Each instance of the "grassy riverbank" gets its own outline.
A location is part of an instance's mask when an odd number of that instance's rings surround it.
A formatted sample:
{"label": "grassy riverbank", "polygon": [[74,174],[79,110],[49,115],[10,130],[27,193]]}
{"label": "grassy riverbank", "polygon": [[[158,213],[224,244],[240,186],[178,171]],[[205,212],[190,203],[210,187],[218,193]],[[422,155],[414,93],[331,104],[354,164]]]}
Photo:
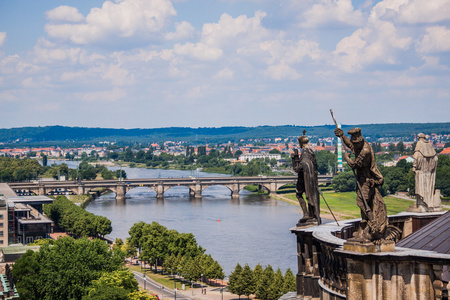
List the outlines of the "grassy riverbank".
{"label": "grassy riverbank", "polygon": [[[343,193],[329,192],[324,192],[324,196],[328,204],[338,220],[359,218],[361,217],[360,210],[356,204],[356,192],[347,192]],[[384,198],[387,209],[387,214],[392,215],[404,211],[415,202],[412,201],[391,196],[388,196]],[[271,197],[290,203],[294,205],[298,205],[298,201],[294,193],[290,193],[288,194],[282,194],[271,195]],[[320,202],[321,213],[323,217],[333,219],[322,197]]]}

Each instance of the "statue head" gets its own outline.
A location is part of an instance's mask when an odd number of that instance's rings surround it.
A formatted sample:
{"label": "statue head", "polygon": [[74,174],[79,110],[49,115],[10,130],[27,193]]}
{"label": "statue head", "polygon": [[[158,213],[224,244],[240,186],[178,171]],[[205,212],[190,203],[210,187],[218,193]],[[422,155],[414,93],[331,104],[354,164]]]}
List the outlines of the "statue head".
{"label": "statue head", "polygon": [[306,130],[303,130],[303,135],[299,137],[298,136],[298,141],[301,148],[309,142],[309,140],[307,136],[304,134],[306,134]]}
{"label": "statue head", "polygon": [[417,137],[418,137],[419,141],[421,139],[425,139],[426,138],[424,134],[423,133],[419,133]]}
{"label": "statue head", "polygon": [[364,139],[361,133],[361,129],[359,128],[354,128],[348,131],[349,132],[347,133],[351,135],[350,141],[355,145],[364,143]]}

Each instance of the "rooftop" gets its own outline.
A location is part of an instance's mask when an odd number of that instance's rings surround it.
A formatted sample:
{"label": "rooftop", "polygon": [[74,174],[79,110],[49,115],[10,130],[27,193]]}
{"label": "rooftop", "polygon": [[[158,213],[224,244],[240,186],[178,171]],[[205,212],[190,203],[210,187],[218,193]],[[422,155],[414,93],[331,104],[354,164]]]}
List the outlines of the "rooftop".
{"label": "rooftop", "polygon": [[411,234],[397,243],[397,246],[402,247],[413,249],[422,250],[426,250],[433,251],[444,254],[450,254],[450,211],[447,212],[429,224],[425,226],[419,230]]}

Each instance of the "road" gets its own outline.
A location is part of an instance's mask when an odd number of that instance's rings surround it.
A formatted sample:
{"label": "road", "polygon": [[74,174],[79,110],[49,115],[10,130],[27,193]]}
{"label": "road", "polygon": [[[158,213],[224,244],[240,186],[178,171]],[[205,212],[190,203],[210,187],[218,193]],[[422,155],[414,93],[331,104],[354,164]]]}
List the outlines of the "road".
{"label": "road", "polygon": [[153,280],[147,277],[145,277],[145,284],[144,282],[144,278],[142,274],[136,271],[133,271],[134,275],[140,286],[145,287],[146,290],[150,290],[152,293],[157,294],[160,298],[161,299],[172,299],[187,300],[191,300],[192,298],[187,297],[180,292],[177,292],[177,294],[175,297],[175,292],[172,290],[159,284]]}
{"label": "road", "polygon": [[[157,294],[161,300],[164,299],[191,300],[229,300],[238,299],[238,296],[222,290],[220,287],[216,287],[206,286],[206,294],[202,294],[200,288],[195,289],[192,293],[192,290],[188,291],[177,291],[176,296],[174,291],[162,286],[153,280],[145,276],[145,288],[152,293]],[[142,273],[135,271],[133,271],[135,277],[139,284],[143,288],[144,286],[144,278]]]}

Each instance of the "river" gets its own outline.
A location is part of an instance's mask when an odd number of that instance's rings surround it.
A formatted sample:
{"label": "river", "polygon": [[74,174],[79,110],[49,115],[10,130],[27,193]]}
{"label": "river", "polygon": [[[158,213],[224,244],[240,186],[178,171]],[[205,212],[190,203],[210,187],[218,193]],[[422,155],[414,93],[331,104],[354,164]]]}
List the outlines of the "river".
{"label": "river", "polygon": [[[290,233],[290,228],[294,227],[301,215],[297,207],[262,195],[257,195],[241,190],[239,199],[232,199],[229,190],[222,186],[214,186],[206,189],[201,199],[189,198],[188,187],[175,187],[167,190],[163,200],[156,200],[156,193],[148,188],[135,188],[127,193],[125,204],[116,204],[114,192],[99,197],[85,209],[90,212],[109,218],[112,222],[113,231],[109,236],[113,238],[121,237],[124,241],[128,236],[128,231],[135,222],[143,221],[147,223],[155,221],[169,229],[174,229],[180,232],[190,232],[194,234],[198,243],[222,265],[227,277],[231,273],[238,262],[243,266],[247,263],[253,268],[258,262],[263,266],[270,264],[274,269],[280,268],[284,274],[288,267],[295,273],[297,272],[296,242],[294,234]],[[158,178],[200,176],[226,176],[221,174],[173,170],[144,169],[123,167],[129,179],[146,178]],[[78,162],[68,162],[70,168],[75,168]],[[108,167],[113,171],[118,167]]]}

